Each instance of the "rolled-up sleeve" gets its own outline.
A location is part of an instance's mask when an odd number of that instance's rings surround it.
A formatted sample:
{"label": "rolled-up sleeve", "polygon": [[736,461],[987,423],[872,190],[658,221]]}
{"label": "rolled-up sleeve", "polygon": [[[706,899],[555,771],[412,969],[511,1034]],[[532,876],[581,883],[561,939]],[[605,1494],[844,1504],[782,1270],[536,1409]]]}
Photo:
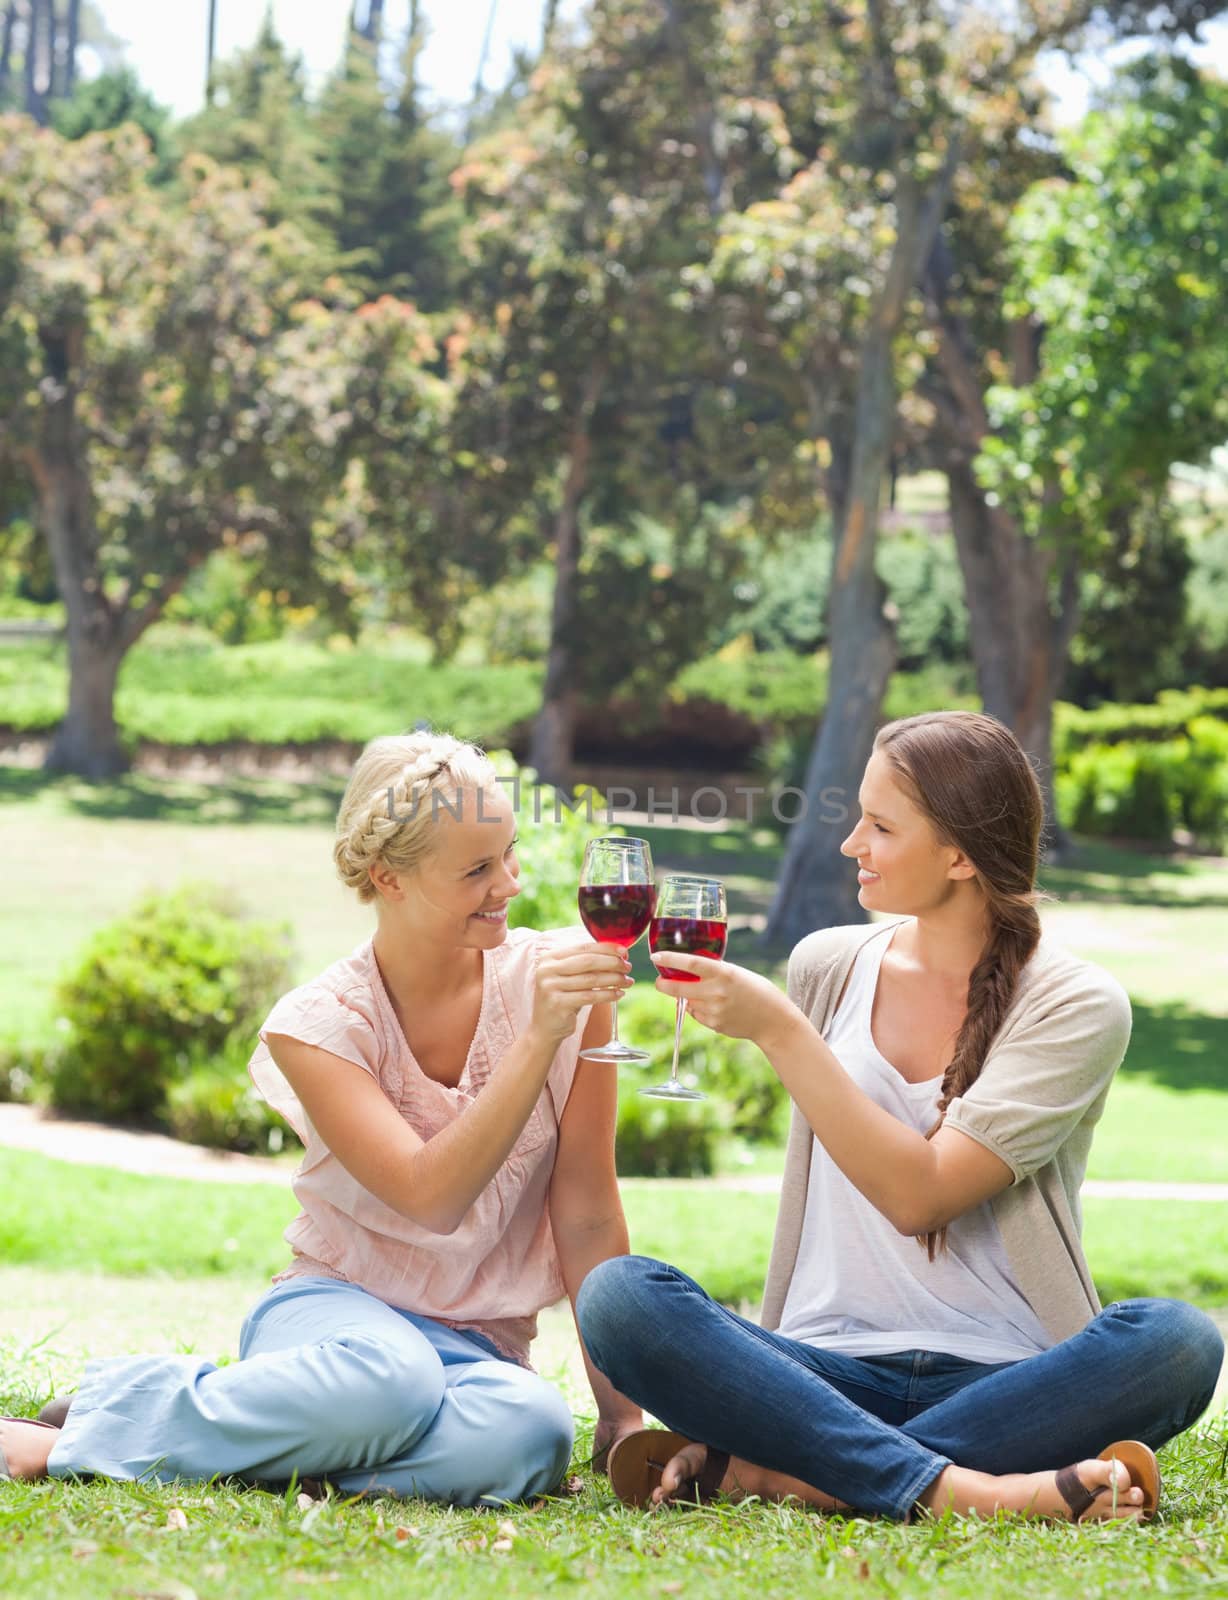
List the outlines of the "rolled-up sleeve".
{"label": "rolled-up sleeve", "polygon": [[1126,1052],[1131,1030],[1131,1005],[1123,989],[1105,973],[1070,981],[1063,992],[1051,996],[1043,1012],[1004,1030],[999,1041],[992,1045],[980,1074],[965,1094],[950,1101],[945,1125],[966,1134],[1003,1160],[1017,1183],[1048,1164],[1084,1118],[1098,1115],[1104,1096]]}

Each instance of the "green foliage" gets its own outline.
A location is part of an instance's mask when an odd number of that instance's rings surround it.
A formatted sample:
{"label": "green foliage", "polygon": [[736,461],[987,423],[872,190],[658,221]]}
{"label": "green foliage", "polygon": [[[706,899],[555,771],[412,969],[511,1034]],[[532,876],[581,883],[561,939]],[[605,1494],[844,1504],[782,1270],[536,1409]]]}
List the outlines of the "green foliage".
{"label": "green foliage", "polygon": [[[1077,712],[1064,707],[1056,779],[1059,812],[1075,832],[1149,841],[1168,847],[1175,827],[1181,826],[1202,846],[1220,850],[1228,836],[1228,691],[1203,694],[1170,695],[1155,706],[1101,708],[1095,712]],[[1203,705],[1220,709],[1220,715],[1196,714]]]}
{"label": "green foliage", "polygon": [[236,1151],[265,1153],[281,1151],[286,1137],[297,1143],[296,1136],[257,1093],[246,1066],[252,1040],[234,1039],[235,1052],[233,1061],[218,1060],[192,1070],[184,1077],[167,1085],[164,1118],[168,1131],[177,1138],[193,1144]]}
{"label": "green foliage", "polygon": [[49,1096],[58,1108],[105,1118],[164,1117],[169,1086],[228,1058],[253,1036],[275,998],[292,984],[287,929],[245,921],[232,897],[207,885],[189,886],[167,893],[151,893],[128,914],[94,935],[77,966],[59,984],[56,1001],[63,1035],[47,1064]]}
{"label": "green foliage", "polygon": [[[182,621],[202,627],[223,645],[266,643],[281,638],[296,615],[289,610],[289,592],[283,589],[274,592],[262,586],[262,576],[257,566],[232,547],[215,551],[191,577],[183,590],[170,601],[165,614],[167,621]],[[314,608],[300,608],[297,619],[308,620],[314,615]]]}
{"label": "green foliage", "polygon": [[680,524],[672,528],[644,516],[622,525],[587,528],[580,572],[577,612],[570,640],[580,682],[591,698],[604,699],[614,692],[657,691],[682,668],[703,656],[737,608],[736,582],[745,569],[748,542],[737,520],[708,507],[689,513],[680,507]]}
{"label": "green foliage", "polygon": [[1088,835],[1105,835],[1160,845],[1169,845],[1176,819],[1172,793],[1172,749],[1171,745],[1090,745],[1077,753],[1057,780],[1059,807],[1064,808],[1075,832]]}
{"label": "green foliage", "polygon": [[53,107],[52,124],[58,133],[70,140],[81,139],[89,134],[117,128],[127,123],[135,124],[145,134],[155,154],[165,150],[170,113],[142,86],[131,66],[121,66],[79,83],[70,99],[57,101]]}
{"label": "green foliage", "polygon": [[[499,745],[530,718],[537,703],[540,673],[532,666],[504,667],[497,675],[479,667],[427,665],[422,652],[392,642],[379,649],[350,648],[343,638],[336,648],[287,638],[276,642],[219,649],[211,645],[184,648],[151,640],[128,655],[121,676],[116,709],[125,736],[183,746],[221,744],[233,740],[291,744],[330,740],[360,743],[382,734],[405,730],[424,720],[481,742]],[[48,729],[63,715],[66,687],[63,643],[23,639],[0,648],[0,697],[5,725],[22,730]]]}
{"label": "green foliage", "polygon": [[1137,509],[1083,577],[1079,629],[1072,642],[1071,661],[1065,680],[1066,693],[1080,704],[1102,700],[1136,702],[1151,698],[1161,689],[1187,680],[1184,660],[1191,642],[1187,628],[1187,583],[1195,565],[1184,532],[1169,502],[1155,507],[1149,500]]}
{"label": "green foliage", "polygon": [[650,1063],[620,1070],[618,1134],[618,1167],[623,1174],[657,1177],[701,1176],[715,1170],[723,1142],[732,1135],[749,1143],[779,1143],[787,1130],[787,1095],[758,1050],[747,1042],[723,1038],[690,1021],[683,1021],[679,1071],[682,1081],[710,1096],[707,1100],[679,1106],[640,1095],[639,1089],[666,1080],[672,1056],[675,1022],[675,1005],[649,985],[637,985],[620,1005],[620,1030],[627,1041],[652,1052]]}
{"label": "green foliage", "polygon": [[1228,394],[1223,383],[1228,300],[1222,262],[1228,257],[1228,211],[1223,204],[1223,173],[1228,154],[1228,85],[1173,54],[1147,54],[1119,76],[1104,110],[1089,117],[1066,141],[1070,180],[1039,185],[1015,216],[1016,278],[1008,309],[1016,316],[1033,316],[1045,329],[1042,373],[1030,386],[993,390],[990,400],[997,435],[986,442],[980,465],[987,486],[1028,530],[1074,526],[1089,537],[1120,528],[1139,506],[1162,499],[1174,461],[1200,462],[1228,436]]}

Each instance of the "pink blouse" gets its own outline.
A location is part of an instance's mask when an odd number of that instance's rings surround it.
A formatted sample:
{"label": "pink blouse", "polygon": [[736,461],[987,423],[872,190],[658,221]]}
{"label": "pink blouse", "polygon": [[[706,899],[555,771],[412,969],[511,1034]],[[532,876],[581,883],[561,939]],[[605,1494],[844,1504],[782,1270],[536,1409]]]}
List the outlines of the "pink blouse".
{"label": "pink blouse", "polygon": [[555,1054],[542,1095],[509,1156],[452,1234],[440,1235],[393,1211],[352,1177],[323,1142],[267,1049],[268,1034],[283,1034],[323,1049],[369,1072],[419,1137],[429,1141],[471,1104],[530,1017],[537,956],[552,942],[586,937],[580,928],[544,933],[518,928],[483,959],[483,990],[478,1022],[458,1086],[448,1087],[426,1076],[413,1058],[388,996],[369,940],[324,973],[280,999],[265,1022],[249,1066],[258,1091],[302,1137],[306,1150],[292,1187],[303,1210],[284,1233],[294,1253],[292,1264],[273,1281],[300,1275],[327,1275],[357,1284],[391,1305],[484,1335],[502,1352],[526,1367],[538,1311],[562,1297],[564,1288],[547,1212],[547,1196],[557,1148],[559,1122],[570,1091],[588,1011],[582,1012],[576,1030]]}

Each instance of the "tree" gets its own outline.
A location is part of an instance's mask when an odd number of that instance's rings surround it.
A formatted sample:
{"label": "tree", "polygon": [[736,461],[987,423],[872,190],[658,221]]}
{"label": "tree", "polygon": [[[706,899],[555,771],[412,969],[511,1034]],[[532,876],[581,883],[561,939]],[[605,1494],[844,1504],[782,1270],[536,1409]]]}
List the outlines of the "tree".
{"label": "tree", "polygon": [[[1004,296],[1004,312],[1026,349],[1013,383],[992,385],[970,366],[968,410],[981,415],[952,485],[956,536],[971,544],[976,527],[990,532],[974,543],[982,565],[1009,563],[1022,580],[1001,599],[968,586],[979,663],[1015,671],[1026,661],[1037,732],[1027,726],[1018,692],[1001,694],[1003,707],[1047,770],[1052,700],[1063,678],[1074,632],[1081,572],[1166,561],[1172,535],[1165,504],[1172,465],[1202,462],[1228,434],[1228,410],[1222,382],[1228,300],[1220,264],[1228,245],[1221,176],[1228,151],[1228,90],[1176,56],[1151,57],[1122,75],[1103,109],[1065,142],[1065,174],[1035,186],[1012,220],[1014,279]],[[1011,599],[1031,620],[1031,640],[1003,648],[1013,625],[1004,612]],[[1137,649],[1145,610],[1135,613]]]}
{"label": "tree", "polygon": [[[56,103],[71,97],[76,86],[80,43],[88,42],[108,60],[116,44],[104,27],[95,6],[78,0],[5,0],[0,25],[0,109],[15,104],[44,125],[49,121]],[[21,66],[22,90],[19,97],[13,93],[17,62]]]}
{"label": "tree", "polygon": [[588,39],[569,50],[556,46],[539,68],[514,125],[479,141],[455,177],[471,216],[464,243],[476,294],[486,294],[492,330],[485,337],[493,362],[484,379],[501,397],[501,415],[515,418],[507,440],[518,462],[536,463],[531,493],[544,523],[556,573],[543,704],[534,728],[529,761],[545,779],[564,785],[569,781],[584,659],[581,590],[586,521],[609,504],[658,510],[689,483],[693,447],[667,428],[674,399],[689,386],[701,343],[694,321],[675,303],[684,267],[702,253],[711,222],[692,134],[692,111],[658,0],[617,0],[593,11]]}
{"label": "tree", "polygon": [[67,616],[70,675],[68,712],[53,741],[49,764],[95,777],[123,769],[126,759],[114,727],[113,694],[122,660],[205,556],[227,543],[245,548],[277,586],[342,613],[357,582],[356,561],[368,529],[360,499],[364,466],[384,453],[424,462],[447,409],[447,391],[429,369],[439,359],[425,324],[412,307],[390,302],[354,309],[339,292],[331,306],[304,298],[297,275],[306,253],[293,228],[270,225],[268,189],[200,157],[187,164],[182,207],[151,185],[149,147],[133,126],[70,143],[18,117],[0,124],[0,457],[31,484]]}
{"label": "tree", "polygon": [[461,155],[454,139],[434,126],[422,110],[415,69],[424,42],[415,22],[406,37],[397,81],[388,89],[382,79],[377,44],[352,31],[340,66],[327,83],[313,117],[335,198],[332,233],[348,276],[370,292],[387,292],[411,299],[424,310],[439,311],[454,304],[462,211],[448,180]]}
{"label": "tree", "polygon": [[267,193],[272,220],[292,223],[317,251],[316,271],[330,266],[331,234],[340,205],[307,93],[305,69],[300,58],[290,55],[274,29],[271,12],[267,10],[253,45],[213,68],[213,98],[201,112],[178,125],[177,142],[179,152],[205,154],[221,165],[237,167],[248,173],[266,173],[273,181]]}

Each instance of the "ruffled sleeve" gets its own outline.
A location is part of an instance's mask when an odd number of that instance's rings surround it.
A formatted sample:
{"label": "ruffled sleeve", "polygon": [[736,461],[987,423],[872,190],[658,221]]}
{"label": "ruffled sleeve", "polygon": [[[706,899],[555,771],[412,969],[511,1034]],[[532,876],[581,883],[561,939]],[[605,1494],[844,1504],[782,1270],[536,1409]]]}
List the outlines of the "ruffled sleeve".
{"label": "ruffled sleeve", "polygon": [[363,1069],[379,1082],[381,1049],[373,1012],[314,982],[289,992],[276,1003],[259,1032],[259,1042],[249,1062],[249,1072],[259,1094],[291,1127],[306,1144],[310,1126],[296,1094],[274,1061],[268,1049],[269,1035],[282,1035],[319,1048]]}

